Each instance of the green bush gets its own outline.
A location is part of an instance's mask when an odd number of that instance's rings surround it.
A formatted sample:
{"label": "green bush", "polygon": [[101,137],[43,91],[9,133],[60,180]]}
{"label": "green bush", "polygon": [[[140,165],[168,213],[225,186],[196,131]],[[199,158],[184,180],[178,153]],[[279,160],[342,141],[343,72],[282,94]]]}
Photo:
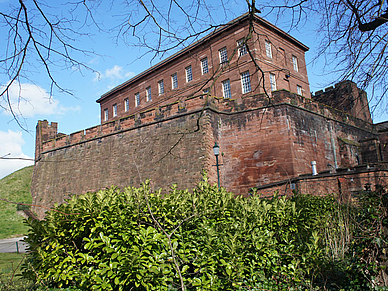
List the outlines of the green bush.
{"label": "green bush", "polygon": [[31,230],[27,239],[31,250],[24,266],[24,276],[46,286],[57,287],[69,287],[74,286],[83,290],[306,290],[325,285],[320,280],[315,286],[314,279],[330,278],[326,269],[328,265],[327,244],[325,238],[325,229],[330,223],[333,211],[338,210],[338,203],[332,196],[318,197],[307,195],[296,195],[290,199],[275,195],[271,200],[262,199],[257,195],[247,198],[236,197],[231,193],[208,184],[206,177],[192,192],[172,187],[169,193],[151,192],[148,182],[139,188],[130,187],[123,191],[113,188],[72,198],[46,214],[45,221],[28,220]]}
{"label": "green bush", "polygon": [[327,290],[388,290],[387,285],[387,268],[388,264],[387,251],[388,247],[387,214],[387,195],[382,188],[377,187],[378,191],[362,191],[355,196],[351,202],[345,203],[336,203],[335,209],[329,212],[329,216],[324,229],[325,251],[329,257],[323,265],[319,266],[320,272],[315,279],[315,284]]}

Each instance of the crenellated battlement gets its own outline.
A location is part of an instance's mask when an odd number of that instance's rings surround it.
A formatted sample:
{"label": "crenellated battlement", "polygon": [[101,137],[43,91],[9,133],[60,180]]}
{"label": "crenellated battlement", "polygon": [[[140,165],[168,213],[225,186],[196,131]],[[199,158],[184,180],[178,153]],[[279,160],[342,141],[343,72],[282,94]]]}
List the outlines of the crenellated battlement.
{"label": "crenellated battlement", "polygon": [[[61,133],[56,132],[57,124],[55,123],[48,125],[47,121],[39,121],[41,125],[41,139],[36,138],[37,148],[40,147],[37,157],[41,153],[64,147],[70,146],[98,138],[117,133],[138,128],[147,125],[156,123],[190,114],[207,109],[226,114],[231,114],[245,111],[256,110],[272,106],[277,106],[286,104],[304,109],[334,120],[341,122],[369,131],[373,130],[372,124],[327,105],[285,90],[273,91],[270,99],[264,94],[245,96],[240,100],[219,98],[211,96],[195,96],[153,108],[95,126],[66,135]],[[51,132],[44,134],[46,130]]]}
{"label": "crenellated battlement", "polygon": [[316,92],[312,97],[315,102],[320,102],[337,109],[342,111],[350,115],[357,116],[357,118],[363,119],[367,122],[372,123],[367,96],[366,92],[358,87],[354,82],[350,81],[343,81],[338,83],[333,86],[325,88],[325,91],[321,90]]}

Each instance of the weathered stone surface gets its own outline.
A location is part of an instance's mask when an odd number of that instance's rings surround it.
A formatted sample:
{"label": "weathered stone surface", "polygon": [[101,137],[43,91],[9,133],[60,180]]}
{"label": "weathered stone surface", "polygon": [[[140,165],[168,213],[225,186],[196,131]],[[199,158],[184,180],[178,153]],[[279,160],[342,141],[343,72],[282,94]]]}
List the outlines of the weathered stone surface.
{"label": "weathered stone surface", "polygon": [[[223,152],[222,182],[227,189],[239,194],[246,195],[251,187],[257,187],[311,172],[311,161],[317,161],[317,171],[335,171],[336,167],[355,166],[369,155],[376,155],[376,148],[363,153],[357,145],[359,140],[375,137],[376,134],[345,123],[341,123],[309,111],[283,104],[253,111],[241,112],[237,114],[220,114],[217,121],[218,125],[217,134],[220,140],[219,144]],[[341,144],[341,140],[347,140],[349,144]]]}
{"label": "weathered stone surface", "polygon": [[[146,111],[133,118],[127,117],[69,135],[55,134],[56,126],[47,126],[47,121],[39,122],[37,134],[37,155],[31,190],[35,204],[48,207],[54,203],[62,203],[67,196],[96,190],[114,185],[121,187],[136,185],[149,178],[154,189],[167,188],[174,182],[181,188],[192,188],[201,178],[201,170],[207,171],[211,182],[217,182],[217,175],[212,147],[216,141],[220,147],[221,155],[219,156],[221,185],[238,195],[247,195],[253,187],[262,188],[266,185],[296,178],[303,174],[311,173],[311,162],[316,161],[318,173],[333,173],[362,164],[383,162],[386,154],[385,145],[387,140],[386,133],[383,129],[377,132],[370,123],[354,118],[346,118],[347,122],[342,121],[344,113],[324,107],[305,106],[311,102],[284,90],[273,92],[273,100],[270,105],[264,94],[244,98],[239,102],[235,100],[214,99],[208,100],[197,98],[186,99],[184,103],[176,103]],[[36,208],[41,218],[44,212]],[[39,137],[49,138],[46,142]],[[380,138],[384,147],[381,151]],[[314,184],[320,185],[315,178]]]}
{"label": "weathered stone surface", "polygon": [[[191,114],[175,119],[109,135],[53,150],[43,153],[35,165],[31,190],[35,205],[51,206],[55,203],[62,203],[66,197],[72,194],[79,194],[89,191],[93,191],[114,185],[123,188],[130,185],[137,186],[147,179],[151,179],[151,184],[154,189],[162,187],[166,188],[176,183],[183,188],[192,188],[201,177],[201,172],[209,162],[205,133],[206,127],[206,116],[199,120],[201,127],[197,131],[198,114]],[[36,207],[36,211],[41,218],[44,210]]]}

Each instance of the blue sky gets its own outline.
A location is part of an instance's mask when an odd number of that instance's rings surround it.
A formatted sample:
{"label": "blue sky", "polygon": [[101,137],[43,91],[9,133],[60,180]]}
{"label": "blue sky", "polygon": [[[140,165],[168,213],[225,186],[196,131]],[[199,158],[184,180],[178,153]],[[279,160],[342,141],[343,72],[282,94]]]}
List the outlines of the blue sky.
{"label": "blue sky", "polygon": [[[99,31],[94,27],[89,36],[76,39],[75,43],[78,47],[88,50],[93,50],[98,54],[91,54],[87,55],[77,54],[78,58],[88,66],[94,68],[95,72],[84,69],[80,71],[74,68],[63,69],[59,67],[53,70],[56,79],[62,87],[70,90],[73,95],[58,92],[56,89],[50,97],[50,84],[39,66],[32,70],[30,76],[11,88],[10,97],[16,110],[21,116],[19,120],[27,131],[21,129],[12,116],[6,111],[0,111],[0,157],[6,157],[30,159],[34,159],[35,141],[35,127],[38,120],[46,119],[50,122],[58,122],[58,131],[66,134],[97,125],[100,121],[100,113],[99,106],[95,101],[105,92],[141,72],[149,67],[152,55],[141,56],[147,51],[143,48],[130,47],[123,41],[115,42],[112,34]],[[306,53],[306,58],[311,91],[315,92],[333,83],[335,76],[331,74],[324,74],[322,62],[317,62],[314,66],[311,62],[317,50],[318,41],[316,37],[315,27],[314,23],[307,23],[297,31],[291,31],[290,34],[308,46],[311,50]],[[0,178],[22,167],[33,164],[30,160],[0,160]],[[245,1],[241,1],[242,5],[235,1],[235,6],[230,9],[234,12],[229,14],[226,19],[230,20],[246,12]],[[96,15],[99,21],[107,26],[113,26],[117,20],[110,17],[105,18],[102,7]],[[0,0],[0,10],[4,11],[12,1]],[[6,75],[0,75],[0,86],[3,86],[9,82]],[[388,119],[383,115],[378,115],[373,121],[378,122]],[[5,43],[6,34],[4,27],[0,27],[0,32]],[[275,19],[270,16],[265,18],[275,24]],[[219,19],[224,19],[226,15],[222,12]],[[286,30],[286,27],[279,23],[279,27]],[[127,42],[135,41],[135,39],[127,38]],[[216,22],[218,15],[213,15]],[[161,59],[155,59],[153,64]]]}

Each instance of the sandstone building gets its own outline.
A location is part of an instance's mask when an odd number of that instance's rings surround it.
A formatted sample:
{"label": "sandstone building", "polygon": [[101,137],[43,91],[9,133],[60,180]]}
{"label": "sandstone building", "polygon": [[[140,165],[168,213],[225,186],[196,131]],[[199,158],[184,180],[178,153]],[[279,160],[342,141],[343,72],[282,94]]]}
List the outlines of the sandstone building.
{"label": "sandstone building", "polygon": [[[308,48],[285,32],[258,16],[252,20],[245,14],[220,28],[202,39],[106,93],[97,100],[101,107],[101,124],[69,135],[58,134],[56,122],[38,121],[36,133],[35,165],[31,191],[35,204],[51,205],[56,202],[60,203],[71,194],[78,194],[116,185],[120,187],[138,184],[146,179],[151,179],[151,184],[155,189],[176,183],[182,188],[192,188],[201,177],[202,170],[207,171],[211,181],[216,182],[215,158],[212,149],[216,141],[220,148],[220,176],[222,186],[237,194],[247,195],[253,187],[269,193],[275,189],[289,190],[295,188],[311,191],[311,184],[326,190],[332,180],[338,191],[340,179],[358,181],[354,189],[362,187],[365,183],[380,184],[386,180],[385,162],[388,158],[386,124],[372,125],[366,93],[349,81],[339,83],[334,87],[311,96],[304,55]],[[311,172],[311,161],[315,161],[318,175],[300,176]],[[40,217],[44,213],[35,208]]]}
{"label": "sandstone building", "polygon": [[[192,97],[207,93],[214,97],[232,99],[239,101],[249,95],[262,93],[285,89],[303,96],[309,96],[309,87],[304,53],[308,50],[306,46],[263,19],[258,17],[255,20],[253,33],[249,36],[249,20],[246,14],[197,42],[106,93],[97,101],[101,106],[101,123],[116,120],[122,117],[176,101],[184,101],[185,98]],[[255,62],[264,71],[264,75],[255,67]]]}

